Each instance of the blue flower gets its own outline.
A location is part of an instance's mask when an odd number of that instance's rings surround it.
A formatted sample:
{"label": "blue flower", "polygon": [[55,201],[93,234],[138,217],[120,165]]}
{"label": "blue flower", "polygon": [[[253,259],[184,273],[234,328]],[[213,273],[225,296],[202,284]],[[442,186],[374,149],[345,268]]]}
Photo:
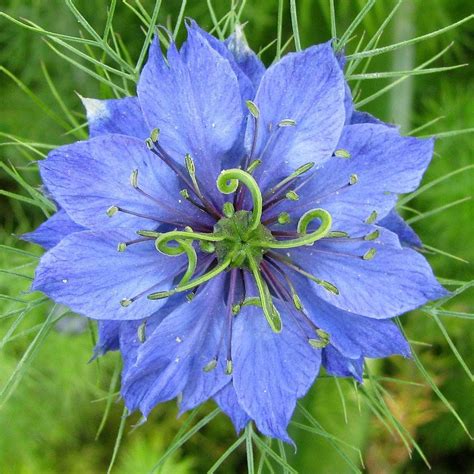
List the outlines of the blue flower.
{"label": "blue flower", "polygon": [[27,238],[48,248],[37,269],[33,287],[82,315],[98,320],[99,334],[96,356],[119,348],[123,358],[122,395],[129,410],[140,410],[145,417],[158,403],[179,397],[181,413],[213,398],[240,431],[251,419],[263,434],[291,442],[286,429],[298,398],[304,396],[316,378],[322,364],[330,375],[362,378],[364,359],[400,354],[409,358],[410,348],[391,318],[445,295],[424,258],[415,249],[421,242],[394,210],[398,194],[416,190],[433,154],[433,141],[401,136],[397,129],[355,109],[342,71],[344,58],[335,56],[330,42],[287,55],[266,70],[238,31],[223,43],[190,22],[187,40],[179,50],[173,43],[163,57],[158,40],[154,41],[138,83],[137,96],[114,100],[83,99],[90,128],[90,139],[54,149],[40,165],[42,180],[60,210]]}

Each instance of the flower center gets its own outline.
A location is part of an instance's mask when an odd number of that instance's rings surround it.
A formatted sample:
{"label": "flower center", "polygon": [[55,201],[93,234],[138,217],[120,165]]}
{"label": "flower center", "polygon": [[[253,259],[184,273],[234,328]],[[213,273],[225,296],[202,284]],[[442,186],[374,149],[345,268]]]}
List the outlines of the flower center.
{"label": "flower center", "polygon": [[252,259],[259,265],[265,252],[264,248],[259,247],[259,242],[270,242],[275,240],[271,233],[272,232],[260,223],[253,229],[250,228],[252,217],[252,213],[248,211],[238,211],[230,217],[225,217],[221,219],[214,225],[214,234],[225,237],[222,241],[216,242],[215,247],[215,251],[218,261],[221,263],[231,257],[230,267],[235,268],[250,268],[248,258]]}
{"label": "flower center", "polygon": [[[182,275],[179,283],[170,290],[152,292],[155,286],[132,297],[122,299],[121,304],[126,307],[145,295],[152,300],[167,298],[178,293],[188,292],[187,298],[192,299],[198,287],[224,272],[230,272],[227,325],[231,333],[232,316],[237,314],[244,305],[256,305],[260,307],[271,329],[276,333],[282,330],[281,318],[273,299],[278,298],[279,303],[291,307],[315,336],[308,337],[308,341],[313,347],[320,348],[328,344],[328,335],[316,326],[305,313],[295,288],[282,265],[302,275],[335,295],[339,294],[338,288],[330,282],[320,279],[306,271],[278,250],[282,250],[313,245],[316,241],[324,238],[339,240],[351,239],[346,232],[331,231],[332,217],[326,210],[318,208],[309,210],[300,217],[295,230],[271,230],[267,226],[288,224],[291,219],[289,213],[285,212],[262,219],[263,215],[283,200],[300,201],[297,191],[310,180],[312,176],[300,182],[300,177],[314,167],[314,163],[304,164],[270,189],[263,195],[252,173],[262,162],[261,158],[253,160],[253,150],[244,158],[243,169],[237,168],[223,170],[218,177],[216,183],[218,190],[225,195],[232,195],[220,212],[199,183],[193,159],[188,153],[185,157],[186,173],[159,144],[159,130],[154,130],[146,143],[151,152],[167,164],[187,187],[180,192],[181,196],[202,211],[215,218],[216,222],[213,228],[204,227],[204,232],[197,232],[179,221],[162,223],[176,225],[178,229],[163,233],[156,230],[141,230],[136,233],[141,237],[132,241],[119,243],[118,250],[124,252],[128,245],[154,240],[156,249],[161,253],[170,256],[187,255],[187,267],[178,268],[175,277]],[[157,200],[138,186],[138,170],[133,170],[130,179],[131,185],[148,200]],[[106,211],[110,217],[119,211],[154,220],[153,216],[148,216],[116,206],[112,206]],[[246,294],[241,301],[237,301],[237,274],[241,278]],[[255,135],[258,129],[258,111],[253,103],[248,107],[255,120]],[[249,192],[252,199],[251,210],[243,210],[245,192]],[[363,255],[354,257],[366,260],[373,258],[376,249],[371,248]],[[253,278],[258,297],[251,289],[243,280]],[[282,120],[277,127],[295,126],[294,120]],[[378,230],[364,237],[364,240],[372,240],[378,236]],[[346,187],[357,183],[357,176],[352,174]],[[307,230],[317,222],[316,230]],[[228,372],[232,371],[230,357]],[[305,204],[300,202],[297,207]]]}

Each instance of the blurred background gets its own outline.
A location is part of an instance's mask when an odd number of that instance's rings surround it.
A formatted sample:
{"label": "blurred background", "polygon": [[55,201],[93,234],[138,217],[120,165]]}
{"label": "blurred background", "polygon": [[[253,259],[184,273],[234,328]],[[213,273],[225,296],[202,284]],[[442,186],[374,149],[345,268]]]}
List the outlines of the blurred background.
{"label": "blurred background", "polygon": [[[88,364],[93,345],[94,329],[69,316],[47,334],[41,333],[41,324],[51,307],[49,303],[39,304],[19,318],[15,311],[26,298],[35,260],[22,253],[8,251],[3,244],[40,256],[42,249],[18,240],[15,236],[34,229],[46,218],[39,207],[32,204],[25,190],[5,168],[0,169],[0,294],[0,394],[8,388],[8,400],[0,398],[0,473],[106,473],[114,448],[123,408],[114,395],[119,368],[117,353]],[[419,446],[436,474],[471,473],[474,469],[472,444],[458,421],[434,392],[414,361],[394,359],[370,362],[370,372],[376,375],[381,390],[355,390],[351,381],[320,378],[302,404],[328,433],[360,449],[368,473],[428,473],[428,467],[412,444]],[[81,125],[85,120],[77,92],[86,97],[111,98],[111,89],[57,55],[40,36],[0,16],[0,161],[15,166],[30,186],[39,186],[35,152],[26,146],[17,146],[16,136],[33,143],[56,145],[73,141],[86,132],[83,126],[68,134],[67,113]],[[469,429],[474,430],[473,387],[465,366],[472,367],[474,342],[469,319],[473,317],[473,293],[467,290],[446,304],[439,319],[421,310],[402,317],[404,327],[423,366]],[[439,277],[460,282],[472,280],[474,253],[473,236],[474,208],[468,198],[473,190],[473,170],[468,168],[437,184],[405,204],[401,211],[426,243],[428,258]],[[474,69],[469,65],[446,73],[414,76],[362,107],[384,120],[400,124],[405,134],[434,121],[416,135],[424,135],[474,127]],[[188,417],[177,418],[176,404],[171,402],[156,409],[145,425],[132,429],[138,418],[133,416],[127,420],[113,472],[139,474],[149,472]],[[474,36],[472,20],[455,29],[417,44],[373,58],[367,71],[409,70],[429,60],[449,44],[454,45],[430,67],[438,67],[473,62]],[[382,37],[379,47],[440,29],[473,13],[471,0],[404,0]],[[290,430],[299,450],[286,449],[289,462],[299,473],[331,474],[351,473],[360,462],[356,451],[306,428],[300,412]],[[225,416],[221,414],[168,458],[162,473],[204,473],[236,439],[233,428]],[[1,10],[15,18],[27,18],[47,30],[78,36],[79,25],[62,0],[0,0]],[[242,16],[249,45],[258,52],[264,48],[262,58],[268,66],[275,56],[278,4],[276,0],[248,0]],[[424,184],[473,164],[473,135],[462,133],[440,139]],[[330,39],[329,0],[298,0],[297,7],[302,47]],[[115,37],[127,47],[133,59],[139,55],[144,38],[139,20],[130,7],[118,0],[114,22]],[[365,31],[364,46],[398,2],[385,0],[377,2],[354,33],[346,52],[353,52]],[[98,31],[103,31],[107,16],[107,1],[76,0],[75,5]],[[359,0],[335,0],[337,31],[343,33],[366,2]],[[185,12],[209,31],[214,25],[205,1],[189,0]],[[393,82],[396,78],[350,82],[359,92],[358,103]],[[246,472],[245,445],[231,454],[218,472]],[[164,0],[157,23],[174,25],[182,2]],[[283,36],[285,42],[292,34],[288,1],[284,1]],[[230,1],[214,1],[214,15],[220,19],[229,9]],[[141,0],[144,11],[151,12],[155,3],[151,0]],[[209,402],[196,417],[200,419],[215,407]],[[11,386],[11,374],[21,374],[17,385]],[[25,197],[22,201],[13,198],[13,192]],[[31,146],[47,153],[47,147]],[[136,9],[136,0],[127,2]],[[272,472],[265,464],[262,472]]]}

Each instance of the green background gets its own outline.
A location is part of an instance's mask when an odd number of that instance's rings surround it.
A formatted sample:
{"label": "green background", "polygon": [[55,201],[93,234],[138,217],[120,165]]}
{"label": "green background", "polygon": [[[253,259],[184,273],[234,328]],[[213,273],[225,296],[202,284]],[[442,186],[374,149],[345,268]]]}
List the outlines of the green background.
{"label": "green background", "polygon": [[[110,384],[119,362],[115,353],[89,365],[93,334],[86,328],[85,332],[51,330],[6,404],[0,404],[0,473],[105,473],[111,457],[123,408],[114,399],[102,433],[95,439],[107,402]],[[411,459],[401,439],[372,397],[380,396],[403,428],[419,445],[436,473],[469,473],[474,467],[466,433],[420,374],[414,362],[395,358],[369,363],[370,372],[386,379],[380,382],[386,392],[369,389],[356,392],[349,381],[341,380],[338,387],[332,378],[320,378],[302,404],[328,432],[361,449],[366,469],[372,473],[425,472],[429,470],[415,450]],[[11,144],[11,134],[31,141],[57,145],[75,140],[26,92],[31,91],[61,118],[65,117],[43,73],[46,69],[67,108],[83,124],[83,111],[75,91],[86,97],[110,98],[110,90],[51,51],[41,37],[0,17],[0,64],[22,81],[22,88],[4,72],[0,76],[0,159],[17,167],[29,185],[39,186],[37,169],[19,147]],[[472,65],[445,73],[412,77],[363,108],[384,120],[399,123],[405,133],[442,116],[420,135],[474,127],[474,73]],[[406,218],[422,217],[413,225],[426,244],[469,261],[474,260],[472,237],[474,214],[472,203],[467,200],[443,211],[424,216],[428,212],[471,195],[473,175],[471,168],[430,189],[411,201],[403,211]],[[402,318],[407,333],[428,372],[469,428],[473,431],[472,384],[435,321],[428,313],[419,311]],[[167,448],[187,416],[178,419],[174,401],[158,407],[144,426],[131,430],[138,418],[133,415],[127,422],[113,473],[147,473]],[[471,21],[445,34],[373,59],[367,71],[407,70],[423,63],[454,40],[454,46],[431,67],[448,66],[472,61],[474,38]],[[446,26],[472,13],[471,2],[464,0],[404,1],[378,46],[408,39]],[[291,431],[299,450],[285,449],[290,463],[298,472],[338,474],[353,471],[343,456],[358,464],[357,452],[306,429],[307,421],[298,411]],[[234,428],[221,414],[174,454],[162,471],[172,473],[205,472],[235,440]],[[16,324],[8,315],[17,302],[1,297],[0,337],[5,338],[0,357],[0,386],[6,383],[51,307],[47,304],[40,305]],[[8,192],[0,196],[1,242],[40,255],[42,250],[18,241],[15,236],[33,229],[45,219],[38,207],[10,198],[7,193],[27,194],[6,172],[0,170],[0,188]],[[2,10],[15,18],[27,18],[50,30],[77,36],[79,25],[62,0],[2,0]],[[248,0],[242,17],[248,42],[256,52],[276,38],[278,2],[274,0]],[[434,160],[424,179],[424,184],[472,163],[472,134],[463,134],[438,140]],[[297,7],[302,47],[330,39],[329,1],[300,0]],[[119,0],[113,27],[134,58],[139,54],[144,36],[136,16]],[[443,317],[442,321],[465,364],[472,367],[473,345],[469,318]],[[463,281],[472,280],[473,268],[469,264],[436,252],[427,255],[438,277]],[[364,30],[369,40],[397,2],[379,0],[365,18],[346,49],[353,52]],[[107,16],[106,1],[76,1],[77,7],[97,30],[102,32]],[[335,0],[338,33],[344,31],[366,2],[354,0]],[[31,277],[35,268],[24,256],[2,249],[0,267]],[[0,293],[23,299],[30,280],[0,272]],[[208,30],[213,26],[206,1],[189,1],[185,12]],[[244,444],[227,459],[220,472],[244,472],[247,468]],[[472,292],[467,291],[445,305],[450,312],[472,313]],[[165,1],[157,22],[174,24],[181,6],[179,1]],[[395,79],[362,80],[360,98],[366,98]],[[292,35],[289,2],[284,1],[283,40]],[[228,11],[230,2],[216,1],[214,7],[218,19]],[[261,56],[269,65],[276,54],[274,43]],[[198,420],[214,408],[211,402],[197,416]],[[150,12],[154,2],[142,1],[144,8]],[[419,383],[395,383],[392,378]],[[271,472],[265,464],[262,472]],[[282,471],[274,462],[276,472]]]}

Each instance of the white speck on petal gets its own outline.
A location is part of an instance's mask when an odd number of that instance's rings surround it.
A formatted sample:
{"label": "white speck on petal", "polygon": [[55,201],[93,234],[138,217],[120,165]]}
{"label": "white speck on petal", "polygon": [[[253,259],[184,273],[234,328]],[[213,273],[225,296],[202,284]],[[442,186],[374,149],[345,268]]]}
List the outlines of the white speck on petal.
{"label": "white speck on petal", "polygon": [[81,100],[86,110],[88,122],[92,122],[109,117],[109,111],[104,101],[96,99],[88,98],[81,97]]}
{"label": "white speck on petal", "polygon": [[68,280],[67,279],[63,279],[62,282],[63,283],[68,283]]}
{"label": "white speck on petal", "polygon": [[179,363],[180,359],[178,356],[175,360],[175,363]]}
{"label": "white speck on petal", "polygon": [[175,337],[177,338],[175,339],[177,343],[181,343],[182,341],[182,339],[178,336],[179,337]]}

